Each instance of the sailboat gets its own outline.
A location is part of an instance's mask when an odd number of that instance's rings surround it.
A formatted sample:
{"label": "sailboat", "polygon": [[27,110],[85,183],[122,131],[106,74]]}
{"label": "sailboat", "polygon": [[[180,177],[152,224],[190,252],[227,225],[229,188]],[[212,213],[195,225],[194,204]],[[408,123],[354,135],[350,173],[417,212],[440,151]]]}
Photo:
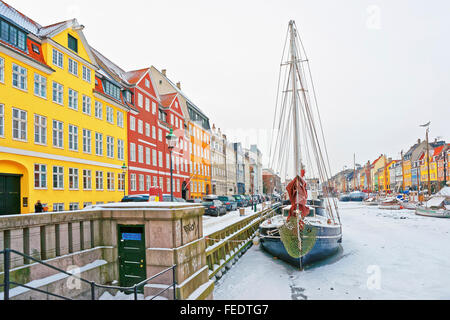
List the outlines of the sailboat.
{"label": "sailboat", "polygon": [[[307,265],[330,256],[337,252],[342,242],[342,226],[338,210],[337,200],[329,193],[332,189],[329,184],[331,172],[316,95],[310,69],[309,62],[294,21],[290,20],[280,70],[280,78],[278,87],[277,106],[275,111],[274,124],[275,131],[270,152],[271,167],[285,174],[289,172],[293,173],[294,178],[286,189],[290,204],[282,208],[281,214],[266,220],[260,226],[260,241],[262,248],[274,256],[303,269]],[[323,196],[319,197],[318,193],[308,192],[307,181],[318,181],[323,190]],[[282,74],[285,75],[283,85],[281,82]],[[285,50],[289,39],[289,51]]]}

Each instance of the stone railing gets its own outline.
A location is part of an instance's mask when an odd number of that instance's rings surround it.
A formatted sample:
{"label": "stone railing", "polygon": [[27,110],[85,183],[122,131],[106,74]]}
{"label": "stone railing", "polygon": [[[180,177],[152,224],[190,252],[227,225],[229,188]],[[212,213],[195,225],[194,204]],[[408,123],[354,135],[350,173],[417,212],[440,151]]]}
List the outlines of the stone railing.
{"label": "stone railing", "polygon": [[206,240],[206,258],[209,269],[209,279],[220,279],[223,273],[230,269],[231,267],[237,260],[251,245],[261,223],[276,214],[276,209],[272,209],[270,206],[261,211],[250,215],[246,218],[226,227],[223,229],[205,236]]}

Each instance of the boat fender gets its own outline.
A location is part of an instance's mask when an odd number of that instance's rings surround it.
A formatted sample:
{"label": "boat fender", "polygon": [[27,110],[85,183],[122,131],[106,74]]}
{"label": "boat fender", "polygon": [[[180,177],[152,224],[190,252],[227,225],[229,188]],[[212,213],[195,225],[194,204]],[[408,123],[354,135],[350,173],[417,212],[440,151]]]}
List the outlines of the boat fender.
{"label": "boat fender", "polygon": [[332,223],[331,219],[328,219],[327,221],[328,225],[331,225]]}

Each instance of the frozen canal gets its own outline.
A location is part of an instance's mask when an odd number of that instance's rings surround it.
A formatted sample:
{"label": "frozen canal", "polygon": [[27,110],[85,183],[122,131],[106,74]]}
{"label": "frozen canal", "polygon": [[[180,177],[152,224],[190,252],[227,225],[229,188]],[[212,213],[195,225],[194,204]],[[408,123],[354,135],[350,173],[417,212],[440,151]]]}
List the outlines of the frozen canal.
{"label": "frozen canal", "polygon": [[292,266],[274,258],[262,250],[260,246],[253,246],[216,284],[214,295],[215,300],[248,300],[357,299],[367,300],[374,299],[450,299],[450,219],[431,218],[416,216],[413,211],[403,210],[398,211],[382,210],[375,207],[367,207],[359,203],[340,203],[340,212],[343,225],[343,249],[336,256],[300,272]]}

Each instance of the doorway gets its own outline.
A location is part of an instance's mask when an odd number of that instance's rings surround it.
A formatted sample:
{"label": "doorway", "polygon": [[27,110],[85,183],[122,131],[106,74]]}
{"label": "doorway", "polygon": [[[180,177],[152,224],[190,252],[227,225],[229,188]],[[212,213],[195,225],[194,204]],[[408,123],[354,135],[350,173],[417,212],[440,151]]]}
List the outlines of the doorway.
{"label": "doorway", "polygon": [[21,213],[21,196],[20,181],[21,175],[5,174],[0,174],[0,215],[13,215]]}

